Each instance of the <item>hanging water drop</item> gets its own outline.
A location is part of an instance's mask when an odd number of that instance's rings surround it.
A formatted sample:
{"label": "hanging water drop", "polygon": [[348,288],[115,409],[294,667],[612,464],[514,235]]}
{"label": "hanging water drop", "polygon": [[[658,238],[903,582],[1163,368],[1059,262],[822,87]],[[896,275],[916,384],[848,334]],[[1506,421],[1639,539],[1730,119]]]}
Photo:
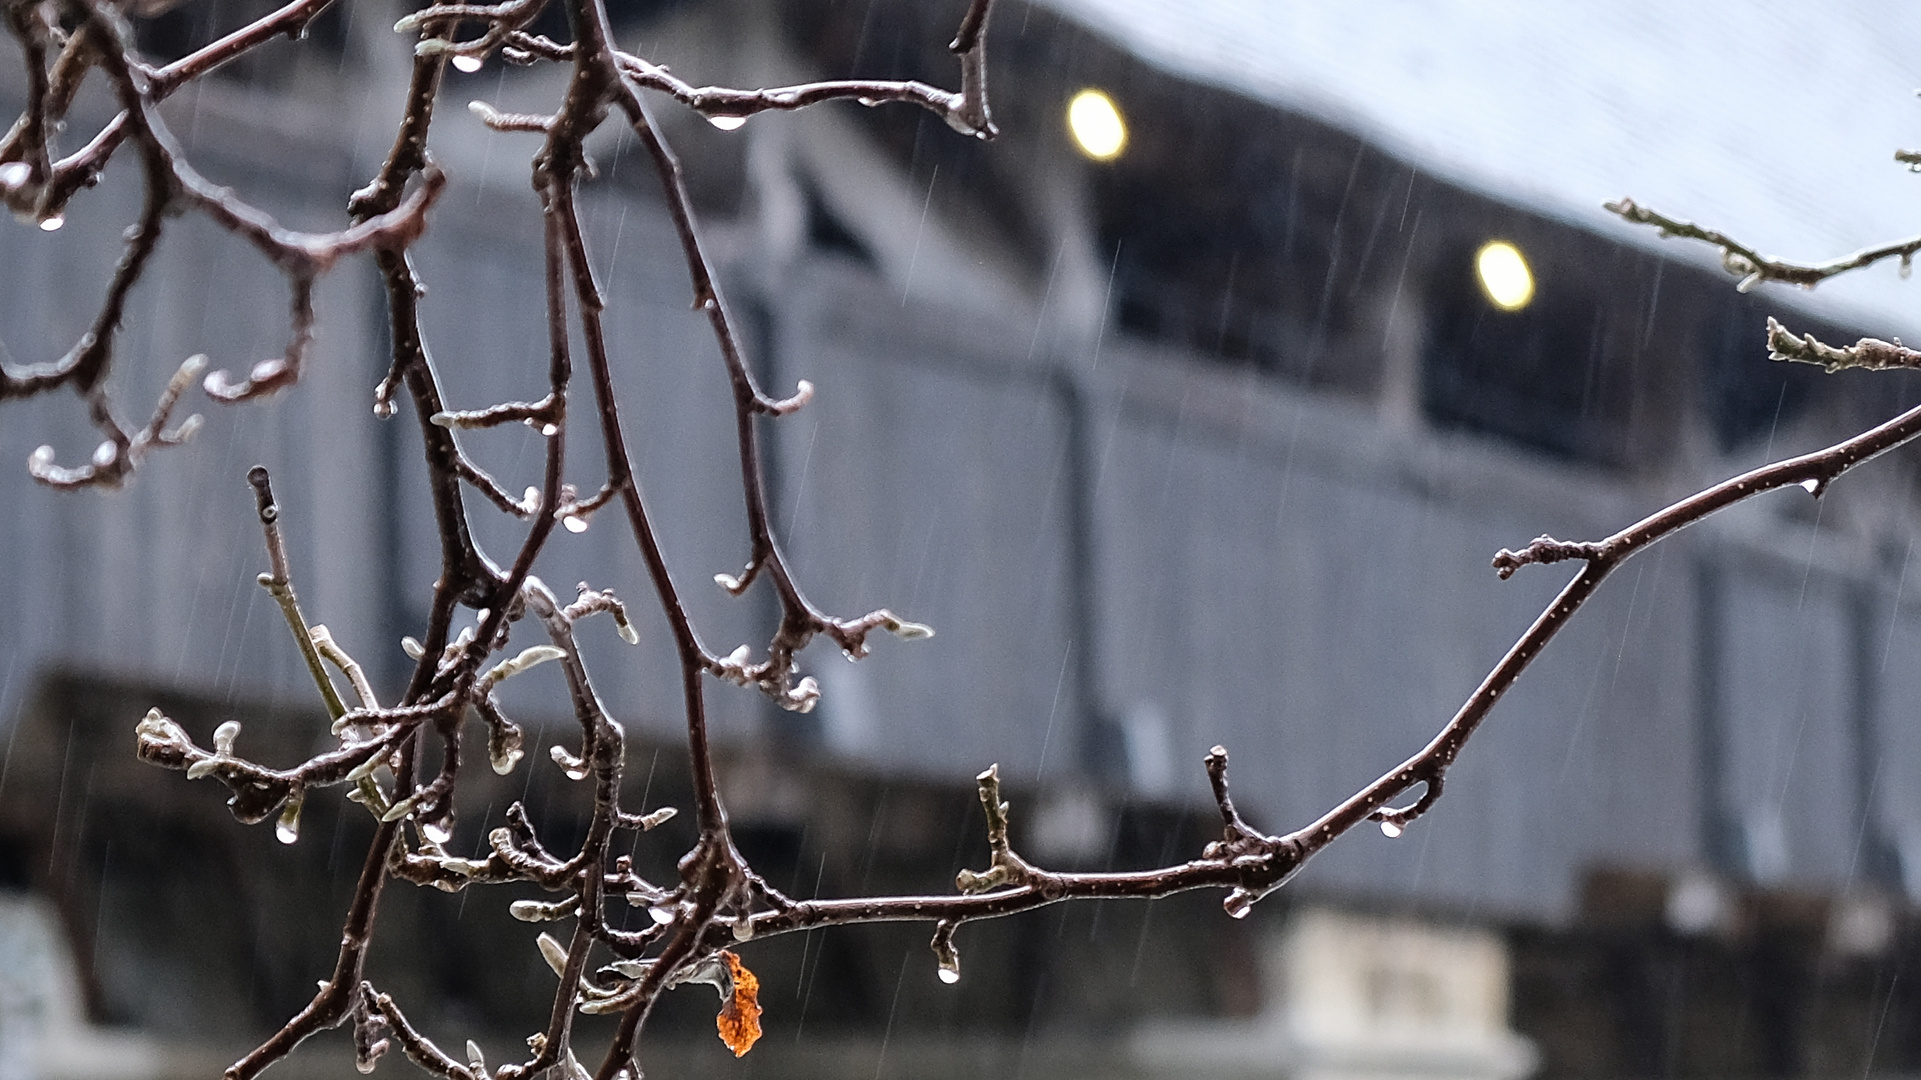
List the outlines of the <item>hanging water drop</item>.
{"label": "hanging water drop", "polygon": [[1392,821],[1386,820],[1380,821],[1380,827],[1383,834],[1390,839],[1397,838],[1403,834],[1404,830],[1403,826]]}
{"label": "hanging water drop", "polygon": [[570,532],[577,534],[585,532],[589,526],[587,519],[578,515],[568,514],[561,519],[565,528]]}
{"label": "hanging water drop", "polygon": [[1819,494],[1820,484],[1818,479],[1811,478],[1801,482],[1800,486],[1810,494],[1815,495]]}
{"label": "hanging water drop", "polygon": [[47,232],[54,232],[62,228],[65,222],[63,215],[55,214],[42,219],[39,223],[41,230]]}
{"label": "hanging water drop", "polygon": [[553,437],[558,433],[559,429],[557,425],[552,423],[546,423],[541,428],[541,434],[545,437]]}
{"label": "hanging water drop", "polygon": [[421,830],[426,839],[437,845],[444,845],[452,839],[453,833],[452,823],[448,817],[443,817],[434,821],[421,823]]}
{"label": "hanging water drop", "polygon": [[479,71],[483,65],[483,61],[480,57],[461,54],[453,57],[452,63],[455,68],[464,73],[473,73]]}
{"label": "hanging water drop", "polygon": [[1258,898],[1255,894],[1245,888],[1235,887],[1223,901],[1223,908],[1228,915],[1235,919],[1244,919],[1249,913]]}
{"label": "hanging water drop", "polygon": [[674,922],[677,916],[677,910],[675,906],[660,905],[649,908],[648,913],[650,917],[657,925],[668,925]]}
{"label": "hanging water drop", "polygon": [[737,130],[745,124],[747,118],[743,116],[717,115],[708,117],[709,122],[718,129],[725,131]]}
{"label": "hanging water drop", "polygon": [[959,923],[950,919],[939,922],[929,946],[937,957],[937,973],[941,981],[950,985],[958,982],[960,977],[960,958],[953,939]]}
{"label": "hanging water drop", "polygon": [[289,800],[279,817],[275,829],[276,838],[283,844],[290,845],[297,841],[299,834],[299,818],[303,799],[299,795]]}

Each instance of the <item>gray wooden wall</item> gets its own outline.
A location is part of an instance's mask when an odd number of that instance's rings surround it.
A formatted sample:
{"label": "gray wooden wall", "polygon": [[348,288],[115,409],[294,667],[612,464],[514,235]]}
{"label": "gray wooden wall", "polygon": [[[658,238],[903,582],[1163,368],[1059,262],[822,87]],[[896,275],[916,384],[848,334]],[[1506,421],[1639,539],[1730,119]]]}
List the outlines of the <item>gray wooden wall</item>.
{"label": "gray wooden wall", "polygon": [[[1273,831],[1298,826],[1425,743],[1570,572],[1553,566],[1497,581],[1487,559],[1538,534],[1597,537],[1660,505],[1672,477],[1624,482],[1474,440],[1390,426],[1370,408],[1112,338],[1069,355],[1045,346],[1033,312],[947,310],[902,298],[848,262],[816,258],[743,300],[778,388],[810,378],[818,400],[771,432],[777,512],[804,585],[822,606],[847,615],[884,605],[939,630],[928,643],[883,642],[857,667],[821,648],[807,656],[827,692],[818,716],[793,718],[727,687],[712,694],[722,738],[748,740],[787,724],[801,744],[872,768],[962,781],[995,760],[1023,798],[1124,779],[1136,797],[1206,806],[1200,756],[1217,741],[1232,751],[1235,789],[1254,820]],[[1920,613],[1890,574],[1825,571],[1820,532],[1773,517],[1759,530],[1698,530],[1625,566],[1502,704],[1456,767],[1441,805],[1402,839],[1357,835],[1316,860],[1300,886],[1533,918],[1565,915],[1592,865],[1707,866],[1831,892],[1877,878],[1921,896]],[[393,686],[399,634],[418,631],[436,562],[409,417],[375,421],[369,394],[382,369],[383,318],[368,268],[354,264],[325,281],[314,365],[300,389],[242,409],[195,403],[210,421],[193,446],[156,455],[124,492],[58,493],[33,485],[23,463],[44,442],[74,462],[94,446],[76,400],[60,396],[0,410],[0,740],[39,674],[56,666],[115,673],[212,694],[309,694],[275,608],[250,579],[265,566],[243,472],[257,461],[273,469],[306,610]],[[756,641],[764,599],[730,600],[709,582],[746,555],[725,381],[656,202],[603,192],[591,210],[631,440],[668,554],[711,647]],[[532,195],[516,182],[454,190],[420,251],[428,336],[453,408],[537,395],[545,365]],[[128,314],[114,399],[137,419],[170,369],[193,351],[240,369],[280,348],[286,310],[281,282],[251,251],[189,217],[174,223]],[[13,365],[57,357],[93,312],[135,193],[115,179],[80,198],[64,231],[0,228],[0,356]],[[563,591],[580,579],[617,590],[643,617],[641,647],[590,631],[587,657],[620,718],[665,733],[678,722],[672,659],[630,539],[612,513],[557,541],[537,572]],[[292,177],[262,172],[238,152],[224,175],[308,223],[322,223],[352,183],[346,164]],[[514,491],[537,478],[537,440],[516,428],[472,436],[471,453]],[[551,672],[519,680],[510,704],[528,720],[554,716]],[[476,498],[477,535],[500,558],[516,532]],[[599,483],[595,454],[577,439],[572,474],[584,490]]]}

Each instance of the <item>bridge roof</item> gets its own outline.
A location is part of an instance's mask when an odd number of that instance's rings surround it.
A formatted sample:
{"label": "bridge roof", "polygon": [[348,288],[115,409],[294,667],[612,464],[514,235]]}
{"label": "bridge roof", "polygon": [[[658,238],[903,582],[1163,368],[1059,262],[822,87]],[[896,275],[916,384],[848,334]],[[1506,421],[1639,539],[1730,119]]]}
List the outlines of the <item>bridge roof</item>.
{"label": "bridge roof", "polygon": [[[1287,0],[1041,0],[1163,69],[1336,123],[1437,175],[1511,202],[1645,245],[1660,243],[1651,230],[1630,228],[1602,210],[1602,202],[1628,195],[1645,205],[1716,227],[1764,251],[1800,261],[1818,261],[1921,232],[1921,180],[1892,160],[1893,149],[1921,146],[1920,5],[1852,0],[1818,4],[1781,0],[1739,4],[1676,4],[1655,0],[1543,4],[1517,0],[1375,0],[1340,4]],[[1815,295],[1782,298],[1877,334],[1921,333],[1921,283],[1908,283],[1889,265],[1823,285]],[[1667,242],[1676,256],[1712,263],[1709,249]]]}

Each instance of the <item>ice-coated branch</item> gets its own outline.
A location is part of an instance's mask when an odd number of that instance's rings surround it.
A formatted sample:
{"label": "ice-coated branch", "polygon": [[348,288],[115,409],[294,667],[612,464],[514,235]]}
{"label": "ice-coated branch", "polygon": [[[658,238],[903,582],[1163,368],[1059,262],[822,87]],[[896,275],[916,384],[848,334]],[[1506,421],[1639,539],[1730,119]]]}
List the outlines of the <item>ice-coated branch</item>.
{"label": "ice-coated branch", "polygon": [[1767,340],[1771,360],[1800,362],[1821,365],[1830,373],[1850,368],[1881,370],[1900,368],[1921,368],[1921,352],[1904,346],[1899,340],[1887,341],[1874,338],[1862,338],[1852,346],[1836,347],[1820,342],[1812,334],[1796,335],[1771,316],[1767,322]]}
{"label": "ice-coated branch", "polygon": [[[132,137],[140,150],[145,191],[140,220],[127,232],[126,247],[92,327],[57,361],[13,369],[0,364],[0,400],[26,397],[68,386],[87,401],[90,418],[106,438],[84,467],[58,466],[50,446],[35,451],[28,464],[34,478],[56,487],[113,486],[125,478],[150,448],[184,441],[192,427],[166,433],[163,425],[186,387],[170,383],[148,426],[130,435],[109,405],[106,383],[128,294],[144,273],[157,246],[167,214],[189,205],[255,246],[286,274],[290,286],[292,336],[284,357],[262,362],[242,381],[218,371],[206,379],[206,393],[219,400],[238,401],[274,391],[296,380],[313,332],[313,281],[341,258],[364,250],[405,247],[423,231],[426,213],[445,180],[430,170],[412,195],[390,213],[329,235],[291,232],[229,191],[210,183],[188,164],[156,110],[157,102],[184,79],[209,70],[276,33],[303,25],[320,4],[292,4],[188,64],[156,71],[133,55],[130,30],[118,8],[91,0],[69,0],[69,13],[77,22],[49,73],[46,69],[46,42],[56,35],[52,5],[9,4],[8,25],[22,45],[30,68],[28,109],[0,143],[0,196],[17,209],[35,215],[44,229],[57,230],[73,188],[55,189],[57,168],[48,162],[47,134],[59,126],[79,81],[96,66],[111,83],[122,112],[96,139],[99,153],[80,170],[88,183],[122,139]],[[187,361],[197,370],[205,357]]]}
{"label": "ice-coated branch", "polygon": [[1720,249],[1724,268],[1741,279],[1736,288],[1745,293],[1762,282],[1773,281],[1810,288],[1831,277],[1893,258],[1899,259],[1904,275],[1911,266],[1914,255],[1921,250],[1921,236],[1864,249],[1823,263],[1799,264],[1764,255],[1755,249],[1720,232],[1640,206],[1629,197],[1603,206],[1630,223],[1652,225],[1664,237],[1682,237],[1703,241]]}
{"label": "ice-coated branch", "polygon": [[248,481],[255,491],[258,517],[263,529],[271,570],[259,576],[259,582],[276,601],[291,629],[312,677],[326,706],[330,720],[338,720],[347,712],[326,670],[313,632],[302,614],[290,573],[289,562],[280,525],[280,510],[272,492],[269,472],[262,466],[255,466],[248,472]]}

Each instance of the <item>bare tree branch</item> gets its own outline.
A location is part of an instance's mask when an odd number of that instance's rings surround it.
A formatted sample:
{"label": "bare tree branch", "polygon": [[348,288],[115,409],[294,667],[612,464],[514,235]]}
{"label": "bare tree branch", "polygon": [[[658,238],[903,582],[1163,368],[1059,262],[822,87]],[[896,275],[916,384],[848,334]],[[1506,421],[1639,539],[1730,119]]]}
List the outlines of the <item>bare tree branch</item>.
{"label": "bare tree branch", "polygon": [[1850,368],[1877,370],[1900,368],[1921,368],[1921,352],[1906,347],[1897,339],[1891,342],[1873,338],[1862,338],[1855,345],[1839,348],[1823,344],[1810,334],[1797,336],[1771,316],[1767,323],[1767,340],[1772,360],[1801,362],[1821,365],[1830,373]]}
{"label": "bare tree branch", "polygon": [[1921,236],[1861,250],[1849,255],[1818,264],[1798,264],[1763,255],[1754,249],[1719,232],[1642,207],[1628,197],[1603,206],[1631,223],[1653,225],[1664,237],[1675,236],[1701,240],[1720,249],[1724,268],[1741,278],[1737,288],[1745,293],[1764,281],[1774,281],[1810,288],[1831,277],[1893,258],[1899,258],[1904,275],[1911,266],[1914,254],[1921,249]]}
{"label": "bare tree branch", "polygon": [[[309,1036],[351,1022],[358,1057],[370,1069],[392,1044],[445,1080],[490,1080],[476,1045],[456,1060],[412,1026],[399,1003],[363,978],[388,878],[454,891],[502,882],[530,882],[557,896],[510,906],[517,919],[572,924],[566,941],[540,934],[537,947],[559,979],[546,1025],[529,1039],[530,1057],[500,1065],[491,1080],[522,1080],[549,1068],[583,1074],[575,1046],[574,1015],[619,1013],[617,1028],[594,1071],[597,1080],[633,1077],[639,1035],[661,992],[692,982],[751,990],[753,980],[724,949],[799,929],[905,920],[935,923],[930,945],[943,980],[961,973],[957,932],[965,924],[1074,899],[1153,898],[1205,887],[1226,890],[1223,906],[1235,918],[1296,873],[1307,859],[1365,820],[1399,836],[1441,797],[1448,768],[1505,693],[1618,564],[1729,504],[1798,483],[1817,496],[1842,473],[1921,434],[1921,408],[1813,454],[1772,464],[1701,491],[1597,542],[1541,539],[1493,560],[1502,578],[1526,565],[1578,560],[1580,568],[1427,745],[1304,827],[1269,835],[1244,819],[1229,793],[1227,750],[1216,746],[1202,762],[1223,827],[1194,858],[1150,870],[1094,874],[1051,871],[1015,851],[997,765],[975,778],[986,819],[987,865],[955,879],[956,894],[794,900],[766,882],[735,847],[709,743],[708,679],[754,687],[788,709],[806,710],[819,698],[816,680],[799,674],[799,654],[822,635],[852,659],[882,630],[912,640],[933,631],[881,609],[849,619],[813,605],[774,533],[758,427],[803,407],[814,389],[804,381],[786,398],[769,397],[754,375],[704,244],[678,162],[642,93],[658,92],[713,120],[852,100],[909,103],[977,139],[994,136],[984,62],[991,0],[972,0],[951,44],[960,66],[960,90],[915,81],[827,81],[753,91],[694,85],[617,48],[601,0],[563,0],[571,40],[556,42],[528,31],[549,0],[429,5],[400,20],[397,30],[419,35],[394,140],[374,177],[348,201],[349,225],[310,235],[285,228],[188,162],[157,112],[158,102],[280,34],[297,34],[328,0],[297,0],[162,68],[137,56],[119,10],[102,0],[7,1],[6,23],[28,67],[28,105],[0,142],[0,199],[55,226],[73,193],[93,181],[130,139],[138,156],[145,196],[90,330],[59,360],[0,371],[0,401],[72,389],[105,439],[87,466],[56,466],[50,447],[34,452],[29,468],[43,482],[64,487],[113,485],[154,448],[187,438],[197,418],[168,431],[171,414],[204,367],[204,356],[183,363],[149,419],[130,432],[112,411],[107,389],[115,337],[170,212],[193,209],[258,251],[288,279],[291,341],[240,379],[218,372],[203,384],[220,401],[244,402],[294,384],[308,355],[316,279],[350,255],[371,254],[389,306],[389,357],[373,408],[392,418],[403,396],[414,411],[441,562],[409,684],[387,707],[325,627],[309,625],[300,609],[282,536],[281,509],[263,468],[250,473],[270,569],[264,574],[331,717],[338,744],[282,769],[250,760],[239,751],[240,722],[220,726],[211,750],[155,709],[137,725],[138,755],[152,764],[219,781],[245,823],[277,816],[281,839],[297,840],[300,810],[311,790],[340,785],[377,820],[343,923],[333,974],[287,1024],[227,1070],[228,1080],[252,1080]],[[779,608],[761,660],[746,645],[723,657],[703,643],[657,533],[629,448],[604,320],[604,300],[576,202],[587,140],[615,112],[654,162],[697,308],[706,314],[731,392],[740,495],[747,515],[746,562],[718,584],[735,595],[764,578]],[[568,64],[566,88],[552,113],[504,115],[481,102],[469,106],[492,129],[541,135],[531,168],[542,211],[546,386],[537,398],[449,410],[419,320],[423,286],[410,254],[448,182],[426,152],[446,63],[498,53],[512,61]],[[579,621],[605,613],[628,642],[638,640],[627,604],[584,583],[564,606],[532,571],[562,522],[575,526],[617,500],[675,650],[691,771],[697,839],[680,861],[678,881],[649,882],[612,848],[617,832],[648,833],[675,808],[624,808],[624,730],[597,695],[576,638]],[[485,725],[489,766],[505,775],[525,757],[521,729],[502,712],[497,685],[542,662],[563,671],[579,749],[570,736],[549,750],[592,807],[576,849],[551,852],[516,802],[478,859],[443,848],[453,829],[453,794],[470,766],[466,719]],[[1746,287],[1767,279],[1809,286],[1835,274],[1898,257],[1905,267],[1921,238],[1806,267],[1768,258],[1708,229],[1622,201],[1609,207],[1629,220],[1715,244]],[[460,438],[517,423],[539,441],[542,483],[517,499],[462,450]],[[1771,320],[1768,341],[1776,357],[1839,367],[1917,367],[1921,352],[1864,338],[1847,349],[1795,335]],[[121,111],[76,153],[55,161],[50,141],[82,81],[96,68],[111,85]],[[473,538],[464,485],[526,525],[504,569]],[[568,478],[568,441],[577,408],[606,459],[607,476],[584,501]],[[607,915],[611,903],[644,906],[655,917],[630,932]],[[516,623],[546,640],[498,660]],[[576,340],[592,395],[574,399]],[[423,740],[438,738],[441,768],[423,770]],[[358,707],[347,707],[327,664],[347,677]],[[591,973],[597,942],[618,958]]]}

